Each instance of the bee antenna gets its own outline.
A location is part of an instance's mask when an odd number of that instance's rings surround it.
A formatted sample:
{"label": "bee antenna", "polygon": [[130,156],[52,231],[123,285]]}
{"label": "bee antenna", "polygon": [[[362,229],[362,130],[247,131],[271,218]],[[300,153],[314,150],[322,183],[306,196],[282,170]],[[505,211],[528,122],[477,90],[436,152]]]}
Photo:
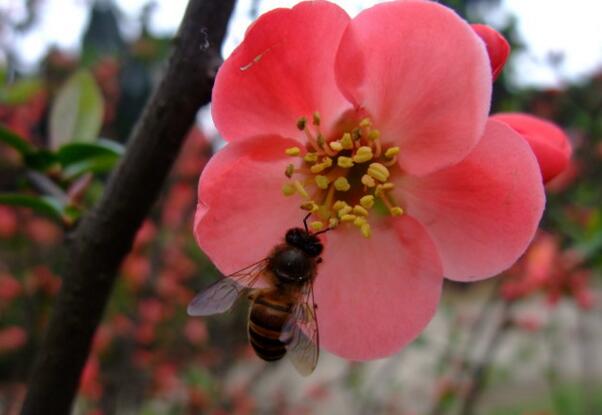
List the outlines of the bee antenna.
{"label": "bee antenna", "polygon": [[334,229],[335,228],[329,227],[325,229],[318,232],[312,234],[315,236],[319,235]]}
{"label": "bee antenna", "polygon": [[309,233],[307,222],[307,221],[311,215],[311,212],[307,214],[303,220],[303,224],[304,224],[305,231]]}

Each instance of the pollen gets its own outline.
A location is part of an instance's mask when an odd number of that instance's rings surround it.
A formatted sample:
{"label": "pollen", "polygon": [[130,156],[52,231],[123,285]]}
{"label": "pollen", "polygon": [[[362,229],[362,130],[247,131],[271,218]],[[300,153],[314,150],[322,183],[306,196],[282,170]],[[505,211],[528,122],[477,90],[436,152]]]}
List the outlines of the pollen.
{"label": "pollen", "polygon": [[307,144],[303,147],[295,146],[284,149],[285,155],[296,159],[285,167],[285,175],[291,179],[282,186],[282,193],[287,197],[298,195],[301,199],[299,207],[311,214],[314,219],[308,224],[312,231],[318,232],[326,228],[333,229],[340,226],[356,228],[364,237],[369,238],[373,232],[373,221],[380,216],[399,216],[404,214],[404,210],[396,199],[393,177],[403,174],[397,163],[397,156],[400,151],[399,147],[383,140],[383,136],[370,117],[355,118],[353,114],[333,123],[340,129],[335,132],[320,129],[324,123],[318,111],[298,118],[296,126],[301,133],[301,139]]}

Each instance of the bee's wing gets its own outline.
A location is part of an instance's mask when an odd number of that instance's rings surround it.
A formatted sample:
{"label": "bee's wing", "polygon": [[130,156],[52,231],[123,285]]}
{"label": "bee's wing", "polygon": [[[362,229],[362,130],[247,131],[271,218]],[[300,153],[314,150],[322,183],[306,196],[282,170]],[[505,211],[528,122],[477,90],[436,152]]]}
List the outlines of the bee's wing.
{"label": "bee's wing", "polygon": [[296,303],[293,307],[290,318],[284,326],[280,340],[284,343],[287,350],[287,355],[299,373],[306,377],[313,372],[317,364],[319,353],[319,334],[313,295],[313,288],[311,282],[304,286],[300,295],[300,301]]}
{"label": "bee's wing", "polygon": [[188,314],[192,316],[204,316],[222,313],[230,309],[237,299],[242,295],[252,289],[266,268],[268,260],[266,258],[252,265],[234,273],[224,277],[212,284],[194,297],[187,309]]}

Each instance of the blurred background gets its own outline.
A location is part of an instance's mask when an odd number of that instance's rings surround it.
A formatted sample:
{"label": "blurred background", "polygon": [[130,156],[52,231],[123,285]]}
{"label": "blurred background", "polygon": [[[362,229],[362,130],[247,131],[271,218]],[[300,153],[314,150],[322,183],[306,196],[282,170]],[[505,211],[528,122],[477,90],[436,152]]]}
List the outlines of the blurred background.
{"label": "blurred background", "polygon": [[[323,351],[314,375],[302,379],[287,361],[269,365],[256,358],[246,341],[246,307],[243,303],[230,313],[206,319],[186,317],[185,308],[198,289],[217,279],[218,273],[197,247],[191,232],[197,180],[204,165],[221,143],[206,108],[202,110],[159,202],[138,233],[134,249],[126,259],[82,378],[75,413],[90,415],[131,414],[456,414],[529,415],[602,414],[602,307],[600,303],[602,258],[602,32],[598,28],[602,5],[595,1],[441,0],[471,22],[486,22],[505,34],[514,50],[501,78],[494,85],[493,111],[523,111],[554,121],[569,133],[575,153],[568,169],[547,185],[548,204],[540,232],[521,261],[499,278],[472,284],[446,284],[437,316],[415,342],[391,358],[365,363],[351,363]],[[172,39],[187,2],[183,0],[0,0],[0,279],[0,414],[17,414],[26,390],[27,376],[60,284],[65,239],[79,217],[97,201],[144,103],[164,70]],[[223,50],[226,57],[241,40],[247,25],[262,13],[278,5],[291,6],[295,1],[239,0]],[[352,14],[379,1],[347,0],[338,2]],[[65,123],[65,114],[75,114]]]}

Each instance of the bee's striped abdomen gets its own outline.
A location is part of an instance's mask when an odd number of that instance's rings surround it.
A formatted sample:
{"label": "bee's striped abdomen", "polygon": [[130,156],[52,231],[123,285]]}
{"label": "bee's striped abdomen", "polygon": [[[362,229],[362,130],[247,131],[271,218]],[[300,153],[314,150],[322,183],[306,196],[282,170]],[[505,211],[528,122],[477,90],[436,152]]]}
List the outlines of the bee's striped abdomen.
{"label": "bee's striped abdomen", "polygon": [[249,340],[257,355],[264,360],[269,361],[273,361],[281,359],[286,354],[285,344],[279,340],[284,325],[290,317],[291,304],[286,302],[280,301],[275,293],[267,293],[256,298],[250,310],[249,323],[248,328]]}

